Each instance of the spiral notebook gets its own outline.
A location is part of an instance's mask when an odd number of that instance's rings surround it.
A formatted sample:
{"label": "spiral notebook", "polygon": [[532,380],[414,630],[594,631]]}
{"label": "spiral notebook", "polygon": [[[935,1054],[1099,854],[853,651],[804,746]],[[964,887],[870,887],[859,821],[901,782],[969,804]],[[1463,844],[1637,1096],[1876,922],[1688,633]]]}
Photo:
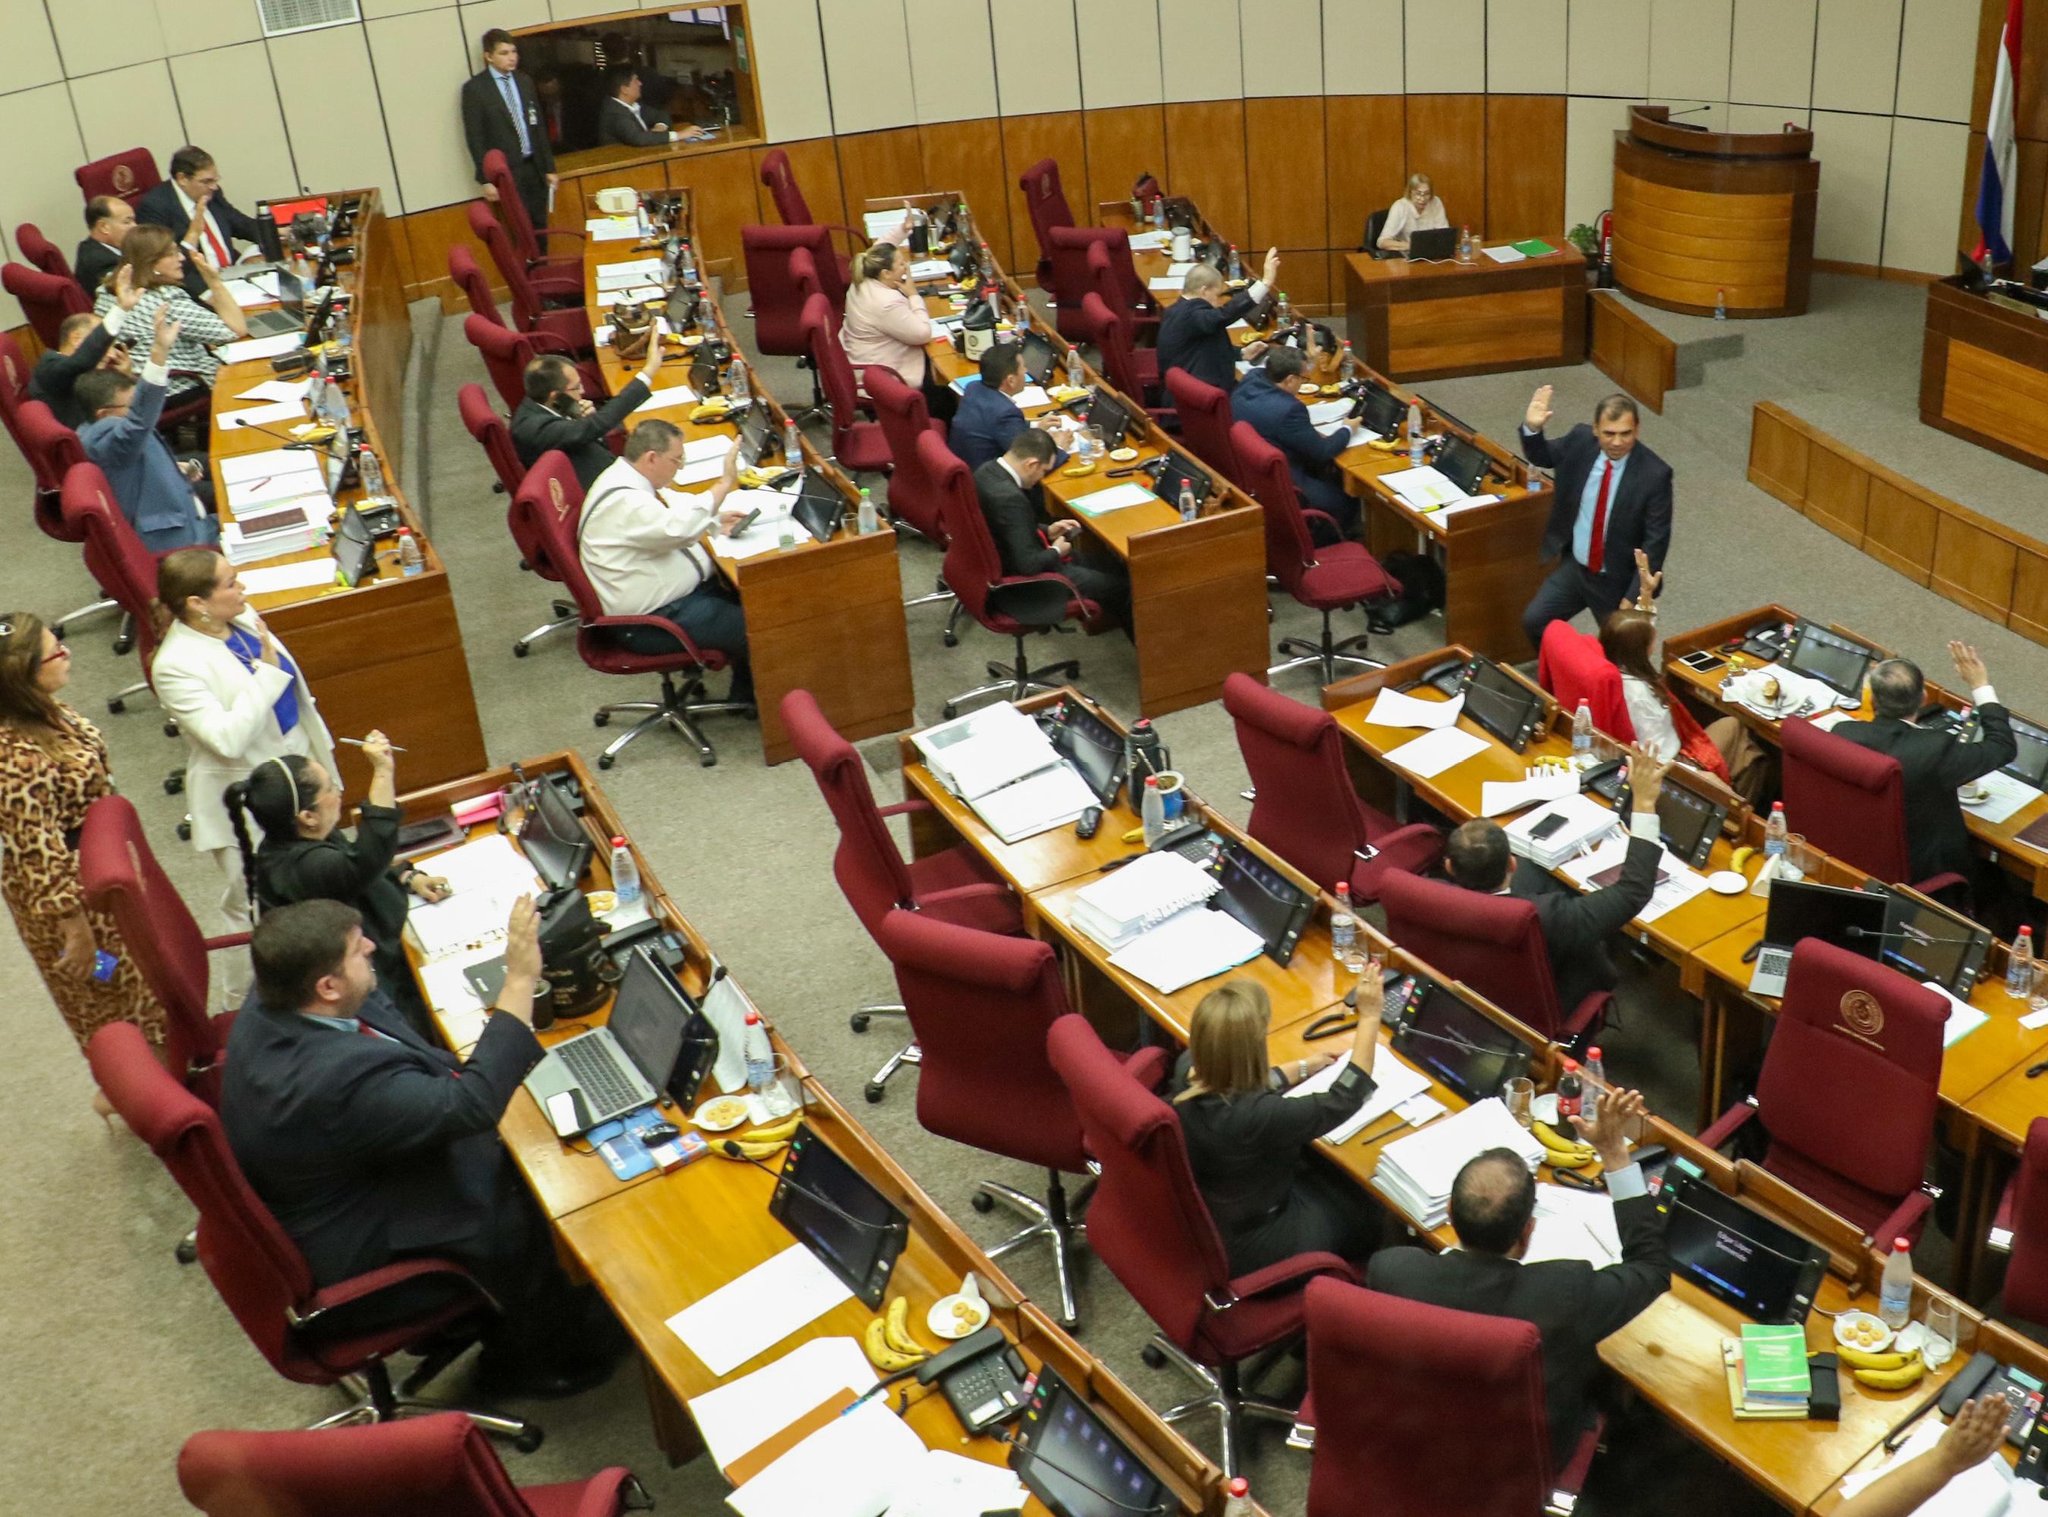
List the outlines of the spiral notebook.
{"label": "spiral notebook", "polygon": [[1073,908],[1073,923],[1106,948],[1117,950],[1184,909],[1207,901],[1220,888],[1215,878],[1182,856],[1169,851],[1147,854],[1078,893]]}

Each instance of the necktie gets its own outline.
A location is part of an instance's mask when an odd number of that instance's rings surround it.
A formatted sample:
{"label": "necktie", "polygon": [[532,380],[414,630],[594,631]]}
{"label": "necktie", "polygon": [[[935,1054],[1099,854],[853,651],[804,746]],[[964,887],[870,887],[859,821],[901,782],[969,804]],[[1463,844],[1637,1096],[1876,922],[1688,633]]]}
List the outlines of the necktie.
{"label": "necktie", "polygon": [[517,132],[522,157],[531,156],[531,147],[524,116],[514,84],[513,75],[494,73]]}
{"label": "necktie", "polygon": [[226,269],[232,261],[215,230],[209,213],[201,217],[201,224],[207,244],[211,251],[216,269]]}
{"label": "necktie", "polygon": [[1596,575],[1602,572],[1607,509],[1613,470],[1612,462],[1603,458],[1601,479],[1592,523],[1587,555],[1587,570]]}

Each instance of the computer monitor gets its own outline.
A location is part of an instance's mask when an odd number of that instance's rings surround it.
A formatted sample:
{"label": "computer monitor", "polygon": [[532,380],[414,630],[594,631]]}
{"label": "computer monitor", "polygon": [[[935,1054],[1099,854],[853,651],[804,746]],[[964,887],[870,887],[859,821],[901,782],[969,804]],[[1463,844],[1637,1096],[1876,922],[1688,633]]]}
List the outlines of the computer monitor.
{"label": "computer monitor", "polygon": [[1246,843],[1231,838],[1218,849],[1208,868],[1221,887],[1210,900],[1210,908],[1226,913],[1263,939],[1266,956],[1283,966],[1288,964],[1316,905],[1316,896],[1302,889],[1260,857]]}
{"label": "computer monitor", "polygon": [[1705,865],[1725,821],[1728,808],[1706,795],[1668,778],[1659,792],[1658,809],[1662,845],[1679,859],[1697,868]]}
{"label": "computer monitor", "polygon": [[870,1309],[882,1304],[893,1265],[908,1240],[908,1217],[853,1167],[805,1125],[792,1137],[768,1210]]}
{"label": "computer monitor", "polygon": [[1424,979],[1409,996],[1393,1032],[1392,1045],[1408,1059],[1473,1102],[1496,1095],[1508,1079],[1526,1074],[1530,1061],[1530,1048],[1442,985]]}
{"label": "computer monitor", "polygon": [[777,427],[772,416],[764,405],[749,408],[741,424],[737,443],[741,466],[749,468],[756,467],[768,458],[770,447],[776,440]]}
{"label": "computer monitor", "polygon": [[1359,417],[1365,427],[1383,438],[1390,438],[1397,433],[1405,418],[1406,406],[1394,393],[1375,382],[1367,380],[1361,396]]}
{"label": "computer monitor", "polygon": [[1773,946],[1791,948],[1804,938],[1815,938],[1875,960],[1879,957],[1888,909],[1884,899],[1862,891],[1802,881],[1775,880],[1770,887],[1763,940]]}
{"label": "computer monitor", "polygon": [[375,536],[362,514],[352,503],[341,508],[332,547],[338,577],[351,588],[357,587],[366,579],[372,579],[376,576]]}
{"label": "computer monitor", "polygon": [[847,502],[836,484],[814,470],[807,470],[802,481],[798,498],[791,511],[792,517],[807,529],[818,543],[828,542],[835,536],[843,520]]}
{"label": "computer monitor", "polygon": [[1930,981],[1967,1001],[1988,955],[1993,934],[1969,919],[1931,902],[1918,900],[1873,881],[1864,884],[1864,891],[1887,899],[1888,908],[1878,961],[1919,981]]}
{"label": "computer monitor", "polygon": [[1115,729],[1074,700],[1065,701],[1053,737],[1055,749],[1070,762],[1102,806],[1110,806],[1123,783],[1128,767],[1124,741]]}
{"label": "computer monitor", "polygon": [[1798,624],[1786,662],[1792,670],[1816,678],[1845,696],[1860,696],[1865,675],[1876,654],[1871,647],[1802,619]]}
{"label": "computer monitor", "polygon": [[567,889],[577,885],[596,850],[560,787],[547,778],[530,783],[530,804],[521,825],[518,843],[531,865],[549,890]]}
{"label": "computer monitor", "polygon": [[1021,345],[1021,357],[1022,369],[1029,384],[1043,386],[1052,375],[1056,359],[1055,351],[1051,342],[1036,330],[1031,330],[1024,335]]}
{"label": "computer monitor", "polygon": [[1668,1197],[1665,1244],[1675,1273],[1763,1323],[1803,1323],[1827,1264],[1827,1252],[1799,1234],[1760,1215],[1738,1199],[1722,1194],[1703,1178],[1681,1171],[1660,1189],[1660,1201]]}
{"label": "computer monitor", "polygon": [[1085,418],[1085,425],[1099,430],[1105,447],[1112,448],[1122,445],[1126,435],[1133,427],[1133,419],[1129,411],[1118,401],[1107,393],[1098,390],[1093,396]]}
{"label": "computer monitor", "polygon": [[1465,704],[1462,712],[1518,753],[1523,750],[1541,718],[1544,699],[1541,693],[1484,657],[1474,658],[1467,667],[1464,683]]}
{"label": "computer monitor", "polygon": [[2018,717],[2010,717],[2010,722],[2017,746],[2015,758],[2000,771],[2037,788],[2048,789],[2048,730]]}
{"label": "computer monitor", "polygon": [[1434,464],[1435,470],[1467,495],[1477,492],[1487,473],[1488,461],[1486,454],[1473,444],[1461,438],[1452,437],[1447,440]]}
{"label": "computer monitor", "polygon": [[1214,491],[1214,482],[1209,474],[1190,460],[1177,454],[1168,454],[1161,461],[1161,466],[1153,484],[1153,491],[1163,502],[1178,508],[1182,483],[1191,485],[1198,510]]}
{"label": "computer monitor", "polygon": [[1040,1368],[1011,1444],[1009,1463],[1020,1482],[1057,1517],[1152,1517],[1176,1507],[1162,1480],[1116,1435],[1049,1363]]}

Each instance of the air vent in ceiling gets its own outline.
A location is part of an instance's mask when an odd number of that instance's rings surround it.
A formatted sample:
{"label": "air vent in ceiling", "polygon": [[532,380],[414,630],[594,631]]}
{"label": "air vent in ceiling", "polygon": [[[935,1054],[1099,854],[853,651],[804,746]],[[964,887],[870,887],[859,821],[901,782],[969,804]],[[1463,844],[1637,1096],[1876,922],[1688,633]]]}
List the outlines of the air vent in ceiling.
{"label": "air vent in ceiling", "polygon": [[264,36],[269,37],[358,22],[360,15],[358,0],[257,0]]}

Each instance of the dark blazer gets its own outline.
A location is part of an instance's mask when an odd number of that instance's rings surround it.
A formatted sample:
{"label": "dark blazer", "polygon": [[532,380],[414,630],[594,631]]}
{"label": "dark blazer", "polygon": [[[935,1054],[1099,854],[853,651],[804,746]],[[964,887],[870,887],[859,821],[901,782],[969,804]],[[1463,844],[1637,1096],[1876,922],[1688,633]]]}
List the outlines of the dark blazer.
{"label": "dark blazer", "polygon": [[380,984],[389,994],[413,981],[401,943],[412,895],[397,880],[393,864],[402,817],[398,810],[364,803],[353,841],[338,831],[321,840],[299,838],[282,844],[262,843],[256,858],[256,889],[259,902],[265,910],[313,899],[335,900],[356,908],[363,916],[362,930],[375,944],[374,960]]}
{"label": "dark blazer", "polygon": [[[142,195],[134,204],[137,223],[155,225],[171,231],[175,237],[182,239],[191,224],[179,201],[175,182],[168,178]],[[254,244],[260,242],[260,229],[256,221],[216,194],[207,205],[216,225],[230,240]],[[187,292],[197,299],[208,287],[188,252],[183,285]]]}
{"label": "dark blazer", "polygon": [[[1634,552],[1639,546],[1646,552],[1652,570],[1661,572],[1672,536],[1673,476],[1669,465],[1639,441],[1630,453],[1614,499],[1609,499],[1602,581],[1619,598],[1633,594],[1636,575]],[[1532,463],[1555,471],[1555,494],[1539,551],[1546,560],[1569,556],[1580,502],[1590,473],[1602,454],[1591,426],[1580,424],[1555,442],[1540,433],[1520,432],[1524,454]]]}
{"label": "dark blazer", "polygon": [[90,298],[97,297],[104,281],[119,263],[119,250],[88,236],[78,244],[73,261],[74,278]]}
{"label": "dark blazer", "polygon": [[1613,988],[1617,976],[1607,949],[1607,940],[1647,905],[1655,889],[1660,844],[1631,836],[1620,877],[1614,884],[1581,895],[1527,860],[1520,863],[1512,876],[1510,893],[1535,905],[1560,1006],[1567,1016],[1588,994]]}
{"label": "dark blazer", "polygon": [[1959,742],[1953,734],[1921,728],[1895,718],[1838,722],[1831,730],[1837,735],[1898,760],[1901,766],[1910,873],[1915,881],[1950,872],[1970,876],[1975,862],[1956,789],[2009,763],[2018,752],[2007,712],[2001,703],[1987,703],[1976,708],[1982,737],[1970,743]]}
{"label": "dark blazer", "polygon": [[220,1114],[230,1144],[250,1184],[306,1255],[316,1283],[324,1286],[409,1255],[444,1254],[462,1260],[488,1235],[505,1152],[495,1129],[507,1105],[543,1051],[528,1027],[510,1015],[492,1015],[466,1062],[426,1042],[379,992],[360,1011],[361,1020],[386,1036],[359,1035],[291,1012],[270,1011],[252,994],[231,1032]]}
{"label": "dark blazer", "polygon": [[[644,126],[641,118],[635,116],[631,107],[615,97],[608,97],[599,106],[598,129],[600,143],[642,147],[665,146],[670,142],[669,127],[665,122],[657,130],[651,120]],[[643,117],[653,115],[643,106]]]}
{"label": "dark blazer", "polygon": [[[503,152],[509,164],[516,166],[522,159],[518,132],[490,69],[486,67],[466,80],[460,91],[461,114],[466,143],[473,163],[476,183],[484,183],[483,158],[493,148]],[[531,79],[523,71],[514,75],[515,86],[527,115],[527,130],[533,167],[542,173],[554,172],[555,164],[553,151]]]}
{"label": "dark blazer", "polygon": [[1647,1196],[1616,1202],[1616,1220],[1622,1248],[1622,1261],[1599,1269],[1576,1259],[1525,1264],[1506,1257],[1460,1250],[1435,1253],[1416,1247],[1389,1248],[1374,1254],[1367,1267],[1367,1286],[1382,1292],[1451,1309],[1532,1321],[1541,1335],[1546,1407],[1558,1469],[1587,1421],[1586,1391],[1597,1366],[1597,1346],[1668,1290],[1670,1273],[1663,1221],[1652,1198]]}
{"label": "dark blazer", "polygon": [[1029,421],[1011,397],[980,382],[969,385],[960,400],[955,417],[948,426],[947,440],[953,452],[972,470],[977,470],[1003,455],[1014,437],[1029,426]]}
{"label": "dark blazer", "polygon": [[1274,385],[1262,369],[1254,368],[1244,377],[1230,397],[1233,419],[1249,424],[1262,438],[1284,454],[1297,485],[1303,485],[1353,444],[1346,434],[1324,436],[1312,425],[1305,402]]}
{"label": "dark blazer", "polygon": [[114,339],[103,323],[97,324],[71,355],[48,349],[37,362],[28,387],[29,397],[45,401],[58,421],[75,431],[91,419],[74,398],[74,387],[78,378],[96,368],[111,346]]}
{"label": "dark blazer", "polygon": [[1043,529],[1043,488],[1022,489],[999,459],[987,462],[974,471],[975,487],[1006,576],[1061,572],[1066,562],[1048,541]]}
{"label": "dark blazer", "polygon": [[1157,343],[1158,364],[1161,373],[1178,366],[1196,379],[1229,393],[1238,382],[1235,367],[1239,354],[1226,329],[1255,309],[1248,290],[1235,293],[1222,307],[1213,307],[1204,299],[1181,299],[1166,307],[1160,321]]}
{"label": "dark blazer", "polygon": [[636,377],[587,417],[566,418],[535,399],[525,398],[513,414],[509,425],[512,439],[523,464],[529,468],[547,451],[558,450],[566,455],[586,492],[599,474],[618,459],[604,444],[604,436],[621,425],[632,412],[650,397],[648,384]]}

